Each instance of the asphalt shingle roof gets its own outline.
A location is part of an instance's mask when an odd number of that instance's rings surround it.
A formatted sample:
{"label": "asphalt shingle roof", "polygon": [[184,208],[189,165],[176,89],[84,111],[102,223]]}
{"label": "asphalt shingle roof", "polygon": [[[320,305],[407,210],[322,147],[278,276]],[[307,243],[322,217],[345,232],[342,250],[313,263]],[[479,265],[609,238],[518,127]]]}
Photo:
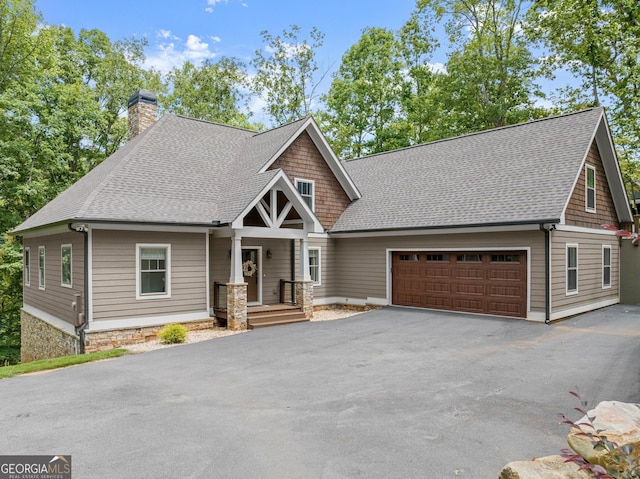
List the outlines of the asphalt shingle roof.
{"label": "asphalt shingle roof", "polygon": [[232,221],[267,184],[277,171],[258,172],[269,159],[300,126],[300,121],[264,133],[260,133],[173,115],[166,115],[115,153],[27,220],[14,231],[20,231],[70,220],[95,221],[141,222],[188,224],[211,224],[212,220],[224,224]]}
{"label": "asphalt shingle roof", "polygon": [[331,232],[421,228],[526,222],[560,218],[570,195],[581,164],[587,153],[603,112],[600,107],[576,113],[478,133],[380,154],[346,162],[344,167],[362,193],[362,197],[349,206],[332,228]]}

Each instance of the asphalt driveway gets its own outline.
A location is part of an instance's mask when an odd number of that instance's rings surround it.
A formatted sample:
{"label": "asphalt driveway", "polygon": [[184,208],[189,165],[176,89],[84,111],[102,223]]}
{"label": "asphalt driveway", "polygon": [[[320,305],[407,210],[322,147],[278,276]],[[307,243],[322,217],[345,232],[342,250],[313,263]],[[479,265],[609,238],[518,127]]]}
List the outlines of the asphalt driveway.
{"label": "asphalt driveway", "polygon": [[496,478],[506,462],[557,453],[565,445],[566,427],[558,425],[557,412],[570,414],[578,402],[567,393],[575,388],[593,405],[602,400],[640,402],[640,308],[618,305],[551,325],[499,318],[388,308],[336,321],[305,323],[279,327],[34,375],[0,380],[0,454],[72,454],[74,478],[450,478]]}

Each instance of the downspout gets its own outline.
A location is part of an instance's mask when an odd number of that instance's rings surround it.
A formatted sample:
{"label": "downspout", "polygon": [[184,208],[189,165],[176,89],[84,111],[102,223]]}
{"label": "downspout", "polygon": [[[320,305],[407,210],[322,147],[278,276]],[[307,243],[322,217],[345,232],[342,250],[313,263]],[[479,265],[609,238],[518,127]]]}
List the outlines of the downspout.
{"label": "downspout", "polygon": [[83,313],[82,323],[76,326],[76,333],[79,337],[80,345],[80,353],[84,355],[85,349],[85,330],[88,325],[87,319],[88,317],[88,299],[89,287],[88,283],[89,273],[89,265],[88,256],[89,252],[88,243],[88,232],[86,226],[82,225],[74,228],[70,222],[67,227],[70,231],[82,233],[84,237],[84,258],[83,262],[84,274],[83,309]]}
{"label": "downspout", "polygon": [[544,232],[545,236],[545,247],[544,245],[545,253],[545,324],[550,324],[550,256],[550,230],[545,228],[542,222],[539,226],[540,230]]}

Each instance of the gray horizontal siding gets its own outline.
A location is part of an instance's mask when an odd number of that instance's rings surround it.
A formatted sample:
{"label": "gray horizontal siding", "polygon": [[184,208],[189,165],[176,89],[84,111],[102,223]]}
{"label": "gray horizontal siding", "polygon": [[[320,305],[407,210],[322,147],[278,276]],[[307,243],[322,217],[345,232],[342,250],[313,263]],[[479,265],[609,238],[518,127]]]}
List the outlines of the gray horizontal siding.
{"label": "gray horizontal siding", "polygon": [[[614,299],[619,297],[619,275],[620,253],[619,241],[617,237],[597,234],[555,231],[552,234],[552,250],[551,257],[552,309],[554,313],[591,304]],[[578,294],[566,295],[566,244],[578,244]],[[610,245],[612,258],[611,279],[611,288],[603,289],[602,284],[602,245]]]}
{"label": "gray horizontal siding", "polygon": [[537,231],[521,232],[489,233],[470,233],[458,234],[364,238],[340,238],[335,240],[335,261],[339,296],[356,299],[383,298],[387,297],[386,267],[387,257],[386,250],[414,248],[418,250],[427,250],[431,248],[454,250],[458,249],[489,248],[511,248],[515,249],[527,247],[532,248],[528,259],[531,269],[531,311],[543,313],[545,302],[544,263],[544,235]]}
{"label": "gray horizontal siding", "polygon": [[[92,258],[93,266],[93,321],[105,320],[122,319],[133,317],[150,317],[206,311],[206,235],[199,233],[175,233],[95,230],[92,234],[93,254]],[[171,298],[136,300],[136,247],[137,243],[158,243],[171,245]]]}
{"label": "gray horizontal siding", "polygon": [[[75,300],[75,293],[83,295],[84,291],[84,236],[78,233],[68,232],[70,233],[24,239],[24,247],[30,247],[30,286],[23,285],[23,300],[24,304],[41,310],[55,317],[70,323],[75,321],[76,314],[71,305]],[[72,288],[61,286],[61,248],[62,244],[72,244]],[[45,246],[45,290],[39,290],[38,251],[40,246]]]}

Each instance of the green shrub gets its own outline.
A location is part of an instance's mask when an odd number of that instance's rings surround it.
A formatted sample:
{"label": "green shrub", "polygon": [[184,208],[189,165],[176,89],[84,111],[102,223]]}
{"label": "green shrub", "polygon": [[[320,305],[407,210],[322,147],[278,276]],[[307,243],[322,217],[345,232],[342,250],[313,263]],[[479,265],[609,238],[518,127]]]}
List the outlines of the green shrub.
{"label": "green shrub", "polygon": [[186,340],[187,332],[187,328],[180,324],[171,324],[166,326],[161,330],[159,332],[157,336],[163,343],[168,344],[182,343]]}

